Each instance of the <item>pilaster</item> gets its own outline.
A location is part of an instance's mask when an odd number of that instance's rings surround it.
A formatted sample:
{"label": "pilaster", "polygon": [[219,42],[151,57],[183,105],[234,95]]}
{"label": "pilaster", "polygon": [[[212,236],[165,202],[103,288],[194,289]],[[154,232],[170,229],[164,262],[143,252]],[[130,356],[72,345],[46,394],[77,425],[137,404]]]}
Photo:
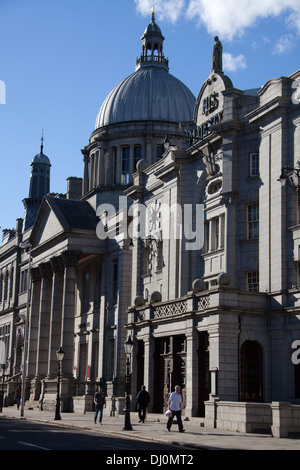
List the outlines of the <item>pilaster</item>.
{"label": "pilaster", "polygon": [[62,258],[64,266],[63,302],[62,312],[61,339],[61,346],[65,353],[64,359],[62,362],[62,377],[71,379],[73,375],[73,358],[74,354],[73,350],[74,336],[75,303],[76,295],[76,268],[80,254],[79,252],[71,251],[67,250],[62,253]]}

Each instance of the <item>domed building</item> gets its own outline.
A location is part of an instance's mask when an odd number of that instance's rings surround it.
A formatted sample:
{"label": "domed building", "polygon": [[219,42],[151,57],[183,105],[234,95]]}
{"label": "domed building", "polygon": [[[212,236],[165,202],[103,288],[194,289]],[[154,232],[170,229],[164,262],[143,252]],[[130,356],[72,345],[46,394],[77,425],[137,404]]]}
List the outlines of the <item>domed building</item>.
{"label": "domed building", "polygon": [[139,160],[144,159],[151,165],[161,158],[164,151],[164,140],[167,135],[172,135],[174,144],[182,142],[182,136],[178,124],[192,121],[196,99],[192,93],[181,81],[170,74],[168,60],[164,57],[163,48],[164,37],[155,21],[153,10],[151,20],[142,37],[142,52],[136,63],[136,71],[116,85],[103,102],[96,119],[95,129],[91,136],[89,145],[83,150],[84,160],[83,193],[91,201],[91,192],[97,193],[92,203],[95,208],[103,201],[106,195],[99,193],[100,188],[112,188],[121,192],[132,183],[132,175],[136,170],[136,165]]}
{"label": "domed building", "polygon": [[[281,437],[300,430],[300,362],[299,358],[300,246],[299,186],[300,112],[298,87],[300,72],[270,80],[260,89],[237,90],[223,71],[221,42],[215,37],[211,69],[196,98],[185,85],[169,73],[169,64],[163,53],[164,38],[153,13],[142,38],[142,51],[133,73],[114,87],[100,107],[88,145],[82,150],[84,161],[83,178],[69,177],[66,195],[49,194],[50,162],[42,150],[32,161],[29,196],[25,201],[24,224],[19,218],[16,230],[4,230],[0,253],[0,349],[6,356],[5,404],[13,404],[14,387],[21,377],[27,406],[54,410],[57,397],[57,350],[62,347],[64,355],[61,365],[61,411],[92,411],[94,392],[100,384],[106,393],[106,415],[113,416],[124,412],[125,374],[130,371],[132,410],[135,406],[134,398],[144,383],[151,396],[148,412],[165,414],[169,395],[176,385],[181,386],[186,418],[197,417],[202,425],[246,432],[263,429]],[[123,346],[130,337],[133,349],[127,358]]]}

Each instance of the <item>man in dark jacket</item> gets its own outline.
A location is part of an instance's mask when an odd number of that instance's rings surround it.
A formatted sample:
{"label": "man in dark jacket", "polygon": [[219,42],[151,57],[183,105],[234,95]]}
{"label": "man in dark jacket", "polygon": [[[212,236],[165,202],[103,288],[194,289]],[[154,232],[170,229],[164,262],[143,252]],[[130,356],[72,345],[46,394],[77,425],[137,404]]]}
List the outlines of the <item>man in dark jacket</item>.
{"label": "man in dark jacket", "polygon": [[145,423],[146,411],[150,401],[150,396],[146,389],[145,385],[143,385],[136,398],[138,411],[139,421]]}
{"label": "man in dark jacket", "polygon": [[97,420],[98,413],[100,413],[99,418],[99,423],[102,424],[103,408],[104,405],[106,408],[106,401],[105,396],[102,390],[102,387],[100,387],[98,391],[99,392],[96,392],[94,397],[95,409],[94,421],[96,424]]}

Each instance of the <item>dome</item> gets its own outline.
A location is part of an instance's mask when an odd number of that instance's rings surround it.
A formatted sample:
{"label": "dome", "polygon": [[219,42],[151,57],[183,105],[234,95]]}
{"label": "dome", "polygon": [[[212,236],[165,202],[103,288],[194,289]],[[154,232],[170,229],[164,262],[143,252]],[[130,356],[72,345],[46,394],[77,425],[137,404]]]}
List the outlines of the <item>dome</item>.
{"label": "dome", "polygon": [[141,68],[119,83],[106,98],[101,107],[96,120],[96,129],[110,124],[131,121],[151,120],[176,122],[193,120],[194,107],[197,100],[192,93],[180,80],[176,78],[163,68],[152,66]]}
{"label": "dome", "polygon": [[50,161],[48,157],[41,151],[41,152],[34,157],[31,164],[37,164],[37,163],[41,164],[45,164],[50,165]]}
{"label": "dome", "polygon": [[168,61],[163,54],[163,45],[164,39],[160,29],[155,22],[154,9],[152,9],[151,22],[147,27],[142,38],[142,55],[137,59],[135,72],[120,82],[110,93],[104,101],[97,116],[95,129],[112,124],[131,121],[163,121],[174,122],[189,121],[193,119],[194,110],[196,99],[190,90],[178,79],[169,73]]}
{"label": "dome", "polygon": [[43,153],[43,143],[44,139],[43,134],[42,132],[40,151],[40,153],[36,155],[33,159],[31,163],[31,165],[37,164],[41,164],[51,166],[49,158]]}
{"label": "dome", "polygon": [[144,32],[144,33],[143,37],[150,34],[157,34],[162,35],[161,30],[157,24],[156,24],[154,20],[147,26],[147,27]]}

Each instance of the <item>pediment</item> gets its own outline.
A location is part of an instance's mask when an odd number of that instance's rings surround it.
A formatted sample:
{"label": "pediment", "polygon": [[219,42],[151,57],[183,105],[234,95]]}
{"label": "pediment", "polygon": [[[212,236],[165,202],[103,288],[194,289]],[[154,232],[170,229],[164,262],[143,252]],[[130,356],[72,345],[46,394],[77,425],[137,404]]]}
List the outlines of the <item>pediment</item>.
{"label": "pediment", "polygon": [[84,232],[96,235],[96,227],[99,219],[91,205],[86,201],[74,200],[70,200],[63,198],[58,198],[50,196],[43,197],[43,199],[34,224],[31,236],[31,243],[35,246],[43,244],[60,236],[65,232]]}
{"label": "pediment", "polygon": [[39,212],[32,230],[31,239],[33,246],[37,246],[43,244],[56,237],[64,231],[64,228],[62,224],[57,215],[49,204],[46,197],[42,202]]}

